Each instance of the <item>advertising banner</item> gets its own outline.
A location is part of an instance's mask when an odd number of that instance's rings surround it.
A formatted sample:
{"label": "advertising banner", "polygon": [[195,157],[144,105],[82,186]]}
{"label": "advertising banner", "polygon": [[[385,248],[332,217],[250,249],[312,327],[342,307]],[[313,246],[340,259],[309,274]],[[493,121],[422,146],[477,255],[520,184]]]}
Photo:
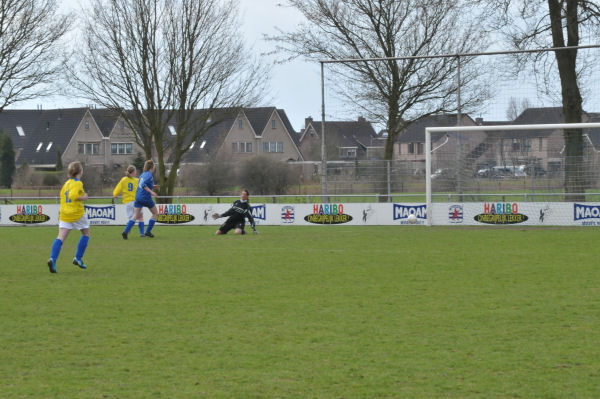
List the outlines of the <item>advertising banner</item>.
{"label": "advertising banner", "polygon": [[[257,225],[306,226],[409,225],[408,216],[414,214],[416,218],[415,225],[426,225],[428,216],[432,218],[432,225],[467,226],[600,226],[600,204],[592,203],[548,202],[488,202],[466,203],[452,202],[450,203],[434,203],[429,213],[424,203],[323,203],[301,204],[252,204],[252,214]],[[213,212],[221,214],[229,210],[232,204],[157,204],[158,214],[157,223],[163,225],[221,225],[227,218],[212,219]],[[0,226],[57,226],[60,206],[56,204],[28,204],[26,205],[0,205]],[[128,221],[125,205],[85,205],[85,211],[91,225],[125,225]],[[145,208],[143,213],[146,222],[152,214]]]}

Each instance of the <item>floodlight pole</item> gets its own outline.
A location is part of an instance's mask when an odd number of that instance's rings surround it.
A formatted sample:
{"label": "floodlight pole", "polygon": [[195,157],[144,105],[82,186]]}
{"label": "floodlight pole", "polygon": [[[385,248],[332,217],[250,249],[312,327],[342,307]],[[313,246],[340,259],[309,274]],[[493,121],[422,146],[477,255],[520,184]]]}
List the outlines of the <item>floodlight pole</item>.
{"label": "floodlight pole", "polygon": [[327,204],[327,167],[325,137],[325,101],[324,78],[324,62],[320,62],[321,66],[321,98],[322,102],[321,125],[321,168],[322,190],[322,202]]}

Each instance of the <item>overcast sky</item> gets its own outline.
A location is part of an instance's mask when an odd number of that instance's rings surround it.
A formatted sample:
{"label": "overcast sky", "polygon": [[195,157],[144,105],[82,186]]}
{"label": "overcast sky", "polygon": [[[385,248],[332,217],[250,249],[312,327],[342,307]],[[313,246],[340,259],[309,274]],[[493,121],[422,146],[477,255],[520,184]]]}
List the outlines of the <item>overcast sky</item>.
{"label": "overcast sky", "polygon": [[[272,69],[272,80],[270,97],[271,101],[260,105],[267,106],[274,106],[285,110],[294,128],[298,131],[304,127],[304,118],[310,116],[320,120],[321,106],[320,69],[319,64],[311,64],[300,61],[294,61],[283,65],[274,65]],[[272,49],[273,43],[266,43],[263,39],[263,34],[274,34],[276,26],[285,29],[294,29],[303,19],[302,15],[293,8],[282,6],[283,0],[238,0],[245,34],[248,44],[252,45],[257,54],[264,53]],[[41,105],[45,109],[61,108],[86,106],[87,102],[81,100],[58,97],[39,99],[15,104],[12,108],[27,108],[34,109]],[[61,5],[62,11],[77,10],[82,3],[87,3],[87,0],[57,0]]]}
{"label": "overcast sky", "polygon": [[[284,64],[277,64],[272,66],[271,92],[265,94],[267,99],[261,106],[274,106],[285,110],[295,130],[298,131],[304,127],[304,119],[310,115],[316,120],[321,120],[321,106],[320,67],[318,63],[307,63],[299,60]],[[276,26],[287,31],[292,31],[304,20],[303,16],[293,8],[284,6],[286,0],[238,0],[245,38],[256,54],[262,54],[273,50],[273,43],[268,43],[263,40],[263,34],[276,34]],[[527,97],[534,106],[556,106],[561,104],[544,103],[536,99],[533,78],[528,82],[519,82],[511,81],[503,85],[497,83],[496,94],[499,99],[497,104],[488,105],[484,114],[473,114],[472,117],[482,116],[489,120],[505,120],[505,114],[510,98],[514,97],[519,101]],[[82,100],[69,98],[41,98],[31,101],[18,103],[11,107],[35,109],[40,105],[45,109],[87,106],[88,103]],[[355,115],[353,110],[341,104],[331,97],[326,85],[326,120],[356,119],[359,115]],[[62,12],[75,11],[90,0],[58,0]],[[587,97],[587,110],[600,111],[600,99]],[[593,83],[594,90],[598,89],[600,78]],[[265,60],[273,64],[273,58]],[[377,130],[383,126],[376,126]]]}

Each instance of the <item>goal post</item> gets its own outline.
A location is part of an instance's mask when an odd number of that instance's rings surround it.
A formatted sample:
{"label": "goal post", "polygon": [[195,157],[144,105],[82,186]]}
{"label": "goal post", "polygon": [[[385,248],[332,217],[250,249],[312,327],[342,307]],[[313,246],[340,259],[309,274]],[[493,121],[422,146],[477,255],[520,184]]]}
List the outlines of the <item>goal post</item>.
{"label": "goal post", "polygon": [[[594,189],[598,183],[597,169],[600,164],[600,150],[596,149],[590,135],[597,139],[600,144],[600,123],[562,123],[560,124],[498,125],[454,126],[446,127],[425,127],[425,183],[427,216],[425,221],[427,226],[446,224],[441,215],[448,211],[448,203],[442,204],[433,198],[446,198],[451,202],[460,204],[471,201],[488,201],[492,194],[504,199],[507,195],[523,195],[528,202],[536,202],[536,183],[544,181],[543,189],[537,188],[551,197],[557,196],[558,187],[564,177],[564,140],[561,142],[564,129],[583,129],[585,149],[583,162],[585,169],[585,181],[589,183],[587,187]],[[506,191],[486,192],[489,187]],[[436,209],[436,206],[445,208],[444,210]],[[462,211],[463,205],[456,205]],[[478,134],[478,140],[472,139]],[[600,225],[600,216],[596,224]],[[531,196],[528,191],[531,187]],[[514,189],[520,187],[521,191]]]}

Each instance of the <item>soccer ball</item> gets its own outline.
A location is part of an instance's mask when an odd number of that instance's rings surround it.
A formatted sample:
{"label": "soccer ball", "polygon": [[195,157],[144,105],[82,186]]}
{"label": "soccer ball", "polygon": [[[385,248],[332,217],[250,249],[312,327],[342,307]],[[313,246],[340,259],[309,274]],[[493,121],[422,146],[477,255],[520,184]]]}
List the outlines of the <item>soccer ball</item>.
{"label": "soccer ball", "polygon": [[410,224],[415,224],[417,222],[417,218],[415,214],[410,214],[407,219]]}

